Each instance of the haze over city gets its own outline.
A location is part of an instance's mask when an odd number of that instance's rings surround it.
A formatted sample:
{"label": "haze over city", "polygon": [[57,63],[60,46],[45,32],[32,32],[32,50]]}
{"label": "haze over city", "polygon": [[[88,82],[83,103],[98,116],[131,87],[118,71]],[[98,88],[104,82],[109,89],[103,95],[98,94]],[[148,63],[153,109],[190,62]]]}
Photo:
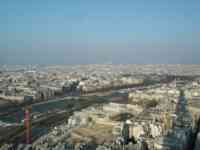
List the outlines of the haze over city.
{"label": "haze over city", "polygon": [[96,63],[133,64],[166,63],[175,64],[180,63],[189,64],[200,63],[198,56],[200,55],[200,31],[199,27],[200,23],[200,2],[196,0],[187,1],[177,0],[162,1],[158,0],[148,1],[142,0],[129,0],[125,1],[107,0],[98,1],[88,0],[83,1],[79,0],[67,1],[63,0],[57,1],[38,1],[40,0],[28,1],[24,0],[16,1],[7,0],[0,2],[0,22],[1,26],[0,31],[0,64],[92,64]]}
{"label": "haze over city", "polygon": [[196,0],[94,0],[3,0],[0,3],[0,150],[200,150],[200,39],[200,1]]}

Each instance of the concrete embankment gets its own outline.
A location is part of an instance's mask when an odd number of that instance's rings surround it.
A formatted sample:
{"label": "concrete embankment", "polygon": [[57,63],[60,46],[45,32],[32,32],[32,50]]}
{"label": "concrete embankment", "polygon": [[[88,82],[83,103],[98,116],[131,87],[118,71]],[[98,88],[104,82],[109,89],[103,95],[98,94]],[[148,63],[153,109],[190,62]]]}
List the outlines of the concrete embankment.
{"label": "concrete embankment", "polygon": [[[52,113],[47,110],[48,113],[42,117],[32,120],[32,139],[34,140],[36,139],[44,133],[45,134],[44,130],[43,129],[48,132],[53,126],[58,125],[64,122],[68,119],[69,115],[70,117],[74,111],[77,111],[85,108],[94,104],[101,103],[103,103],[107,101],[105,98],[101,97],[96,97],[94,100],[94,97],[87,97],[89,98],[81,99],[77,99],[72,102],[74,103],[68,103],[68,102],[63,100],[61,104],[59,105],[61,105],[65,104],[60,111]],[[1,139],[0,144],[6,142],[14,143],[15,144],[20,143],[24,143],[25,141],[25,129],[23,125],[22,125],[18,127],[14,127],[12,128],[16,130],[9,130],[5,135],[1,135],[2,138]],[[45,108],[47,107],[48,103],[41,103],[40,105],[36,105],[33,107],[37,107],[37,111],[39,107],[43,112]],[[53,106],[55,107],[62,101],[54,101]],[[66,111],[61,111],[64,110]]]}

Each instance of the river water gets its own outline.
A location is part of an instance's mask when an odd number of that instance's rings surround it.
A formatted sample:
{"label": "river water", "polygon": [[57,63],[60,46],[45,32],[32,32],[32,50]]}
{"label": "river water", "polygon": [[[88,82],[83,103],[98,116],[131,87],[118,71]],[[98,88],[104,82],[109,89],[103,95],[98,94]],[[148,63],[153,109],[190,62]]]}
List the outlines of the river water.
{"label": "river water", "polygon": [[[32,105],[31,113],[34,114],[39,113],[37,114],[42,113],[47,113],[54,110],[65,110],[67,107],[69,100],[65,100],[61,99],[62,100],[58,100],[54,101],[54,100],[46,102],[47,103],[43,103]],[[1,115],[0,117],[0,121],[7,123],[16,123],[17,121],[21,122],[24,118],[24,112],[23,108],[17,108],[15,112],[14,113],[12,112],[8,114],[4,115]],[[0,110],[2,112],[5,110]]]}

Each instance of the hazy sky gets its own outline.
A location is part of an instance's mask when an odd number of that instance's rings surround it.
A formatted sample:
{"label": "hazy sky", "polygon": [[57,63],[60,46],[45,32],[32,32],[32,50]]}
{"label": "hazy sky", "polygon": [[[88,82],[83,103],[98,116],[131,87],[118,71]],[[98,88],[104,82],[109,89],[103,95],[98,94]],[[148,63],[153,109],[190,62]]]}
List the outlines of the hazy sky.
{"label": "hazy sky", "polygon": [[77,64],[100,63],[105,63],[110,62],[119,64],[120,63],[200,63],[200,0],[47,0],[0,0],[0,64]]}

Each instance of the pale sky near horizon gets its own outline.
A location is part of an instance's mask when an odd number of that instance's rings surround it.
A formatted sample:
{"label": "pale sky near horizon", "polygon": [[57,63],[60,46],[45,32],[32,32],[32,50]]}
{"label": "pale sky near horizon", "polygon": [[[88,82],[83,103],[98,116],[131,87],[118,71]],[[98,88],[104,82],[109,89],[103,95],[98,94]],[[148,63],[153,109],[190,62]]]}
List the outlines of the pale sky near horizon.
{"label": "pale sky near horizon", "polygon": [[16,0],[2,0],[0,3],[0,64],[91,64],[95,63],[136,64],[172,63],[196,64],[200,63],[200,0],[106,0]]}

